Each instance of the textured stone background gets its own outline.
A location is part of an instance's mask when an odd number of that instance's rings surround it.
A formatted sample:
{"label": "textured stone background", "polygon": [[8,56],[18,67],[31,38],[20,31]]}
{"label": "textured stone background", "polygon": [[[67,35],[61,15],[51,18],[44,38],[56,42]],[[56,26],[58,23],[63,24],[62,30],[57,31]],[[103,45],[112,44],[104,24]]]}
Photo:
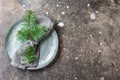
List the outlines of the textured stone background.
{"label": "textured stone background", "polygon": [[[120,0],[0,0],[0,80],[120,80]],[[38,15],[41,14],[45,15],[51,18],[54,22],[58,22],[61,21],[65,23],[65,26],[57,29],[60,39],[60,53],[59,57],[55,63],[51,66],[42,70],[34,71],[25,71],[15,68],[10,65],[10,60],[6,52],[5,47],[5,38],[9,30],[16,20],[17,20],[21,19],[26,9],[31,9],[35,11]],[[95,13],[96,15],[96,19],[91,21],[90,17],[90,13]],[[90,4],[90,6],[86,5]]]}

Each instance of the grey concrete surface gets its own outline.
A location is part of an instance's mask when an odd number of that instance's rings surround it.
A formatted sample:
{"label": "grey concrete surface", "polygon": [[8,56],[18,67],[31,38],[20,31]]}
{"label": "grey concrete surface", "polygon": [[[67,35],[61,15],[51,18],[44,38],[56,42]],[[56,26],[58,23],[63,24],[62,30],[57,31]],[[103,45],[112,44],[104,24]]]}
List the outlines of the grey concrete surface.
{"label": "grey concrete surface", "polygon": [[[120,80],[120,1],[118,0],[0,0],[0,80]],[[6,52],[5,47],[5,39],[7,34],[9,30],[16,20],[17,20],[21,19],[24,14],[25,10],[28,10],[26,9],[31,9],[35,11],[38,15],[41,14],[45,15],[49,17],[55,22],[60,22],[60,21],[64,22],[65,26],[63,27],[58,28],[57,31],[59,35],[60,43],[60,50],[59,52],[60,54],[55,63],[48,67],[44,69],[35,71],[25,71],[15,68],[14,67],[10,65],[10,60]],[[95,20],[91,20],[90,17],[91,13],[95,13],[96,17]]]}

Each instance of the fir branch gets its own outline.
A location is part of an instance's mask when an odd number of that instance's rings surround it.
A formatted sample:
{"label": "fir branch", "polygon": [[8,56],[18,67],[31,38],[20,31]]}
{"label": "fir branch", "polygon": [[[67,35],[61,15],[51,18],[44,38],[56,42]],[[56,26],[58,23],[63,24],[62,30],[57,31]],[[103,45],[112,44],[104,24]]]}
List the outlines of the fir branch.
{"label": "fir branch", "polygon": [[27,47],[25,53],[23,57],[25,58],[28,63],[29,63],[33,62],[36,58],[35,53],[35,47]]}
{"label": "fir branch", "polygon": [[[22,21],[23,21],[23,26],[24,26],[20,31],[19,30],[17,34],[17,38],[20,42],[24,42],[28,40],[35,41],[36,41],[41,38],[46,34],[47,30],[47,29],[44,25],[38,24],[35,22],[37,21],[35,12],[34,12],[30,10],[29,10],[27,11],[26,12],[26,13]],[[27,47],[25,53],[24,57],[28,62],[29,63],[33,62],[36,58],[35,55],[35,47]]]}
{"label": "fir branch", "polygon": [[19,41],[24,42],[28,40],[36,41],[37,40],[43,37],[47,31],[47,28],[43,25],[40,24],[39,26],[36,22],[36,16],[35,12],[34,12],[30,10],[29,10],[25,12],[27,13],[26,14],[23,19],[23,23],[24,27],[19,31],[18,30],[17,38]]}

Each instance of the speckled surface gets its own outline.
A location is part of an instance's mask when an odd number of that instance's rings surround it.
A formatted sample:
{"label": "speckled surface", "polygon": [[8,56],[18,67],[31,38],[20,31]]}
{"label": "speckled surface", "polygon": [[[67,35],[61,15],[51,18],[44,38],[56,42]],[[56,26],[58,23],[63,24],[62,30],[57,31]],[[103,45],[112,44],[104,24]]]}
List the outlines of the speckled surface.
{"label": "speckled surface", "polygon": [[[120,1],[118,0],[23,0],[0,0],[0,67],[0,80],[120,80]],[[49,17],[55,22],[64,22],[65,26],[57,29],[59,35],[60,41],[60,49],[59,53],[60,53],[59,57],[55,63],[47,68],[46,68],[42,70],[34,71],[25,71],[15,68],[10,65],[10,60],[6,52],[5,47],[5,38],[9,30],[15,21],[21,19],[26,9],[30,9],[34,10],[37,14],[41,14],[45,15]],[[95,13],[96,17],[96,19],[91,21],[90,16],[91,13]]]}

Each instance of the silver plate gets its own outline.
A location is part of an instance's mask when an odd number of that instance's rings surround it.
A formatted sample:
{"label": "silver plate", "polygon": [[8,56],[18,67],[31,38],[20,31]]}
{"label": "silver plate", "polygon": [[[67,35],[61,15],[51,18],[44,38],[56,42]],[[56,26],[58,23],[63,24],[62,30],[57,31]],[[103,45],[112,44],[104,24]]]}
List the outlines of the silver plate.
{"label": "silver plate", "polygon": [[[46,66],[51,63],[57,54],[58,47],[59,43],[58,45],[59,40],[58,42],[58,37],[56,32],[54,29],[51,34],[46,38],[48,39],[46,39],[41,43],[39,48],[40,52],[40,56],[38,66],[34,68],[27,68],[30,70],[40,69]],[[15,52],[20,46],[21,43],[17,40],[16,35],[19,30],[24,26],[20,25],[22,24],[21,20],[19,21],[18,21],[13,25],[8,34],[6,40],[6,44],[5,44],[7,52],[10,58],[11,59],[12,59]]]}

